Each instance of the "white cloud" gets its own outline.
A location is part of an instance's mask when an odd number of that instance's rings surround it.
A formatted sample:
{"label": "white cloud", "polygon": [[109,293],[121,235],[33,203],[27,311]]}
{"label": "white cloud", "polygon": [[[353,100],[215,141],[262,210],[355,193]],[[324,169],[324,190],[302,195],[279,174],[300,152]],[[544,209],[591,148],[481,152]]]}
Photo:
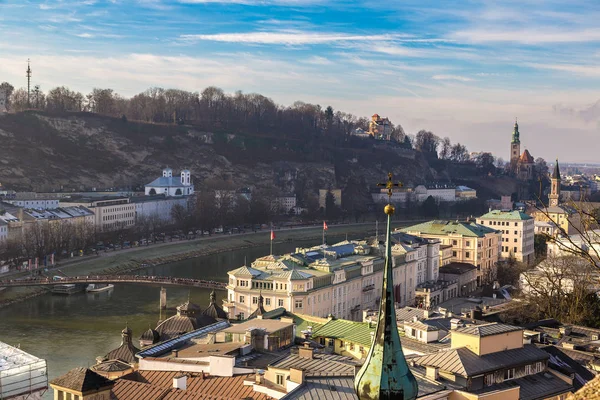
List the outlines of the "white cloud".
{"label": "white cloud", "polygon": [[584,65],[566,64],[553,64],[531,63],[525,64],[533,68],[542,69],[552,70],[571,73],[576,75],[583,76],[600,77],[600,68],[597,66]]}
{"label": "white cloud", "polygon": [[93,34],[87,33],[82,33],[78,34],[75,34],[75,36],[82,38],[93,38],[94,36]]}
{"label": "white cloud", "polygon": [[317,65],[331,65],[334,63],[328,59],[324,57],[318,56],[314,56],[304,61],[304,62],[308,64]]}
{"label": "white cloud", "polygon": [[432,79],[437,80],[451,80],[464,82],[468,82],[473,81],[473,79],[468,77],[456,75],[450,75],[438,74],[440,75],[436,75],[432,76]]}
{"label": "white cloud", "polygon": [[179,0],[180,3],[189,4],[234,4],[238,5],[259,6],[269,5],[288,6],[308,6],[324,2],[324,0]]}
{"label": "white cloud", "polygon": [[211,41],[237,43],[287,45],[325,44],[339,42],[368,42],[392,40],[399,35],[358,35],[339,33],[315,33],[300,31],[276,31],[274,32],[225,33],[218,34],[180,35],[181,39],[188,41]]}
{"label": "white cloud", "polygon": [[485,29],[484,28],[458,31],[449,35],[449,38],[462,42],[473,43],[506,42],[512,42],[524,44],[540,44],[563,43],[575,43],[596,42],[600,41],[600,29],[592,29],[570,30],[566,29],[558,30],[541,27],[537,29],[525,29],[511,28],[503,30]]}

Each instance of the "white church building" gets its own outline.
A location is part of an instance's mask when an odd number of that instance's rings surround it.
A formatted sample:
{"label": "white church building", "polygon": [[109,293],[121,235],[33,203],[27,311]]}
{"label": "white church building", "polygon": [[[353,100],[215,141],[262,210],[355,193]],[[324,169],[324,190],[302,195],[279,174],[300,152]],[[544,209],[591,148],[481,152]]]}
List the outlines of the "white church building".
{"label": "white church building", "polygon": [[191,175],[190,171],[186,169],[181,171],[180,177],[174,177],[172,169],[168,168],[164,168],[162,177],[160,177],[145,186],[145,195],[154,195],[163,194],[169,197],[174,196],[186,196],[194,194],[194,187],[191,181]]}

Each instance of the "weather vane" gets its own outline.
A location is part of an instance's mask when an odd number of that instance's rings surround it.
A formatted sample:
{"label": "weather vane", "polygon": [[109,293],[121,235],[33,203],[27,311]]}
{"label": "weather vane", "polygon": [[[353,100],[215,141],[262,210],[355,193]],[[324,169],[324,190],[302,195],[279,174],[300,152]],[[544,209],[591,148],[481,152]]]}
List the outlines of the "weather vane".
{"label": "weather vane", "polygon": [[403,185],[401,182],[395,183],[393,183],[393,175],[390,171],[390,173],[388,173],[388,179],[387,183],[378,183],[377,186],[381,187],[385,187],[388,191],[388,198],[390,202],[391,200],[393,187],[403,187]]}

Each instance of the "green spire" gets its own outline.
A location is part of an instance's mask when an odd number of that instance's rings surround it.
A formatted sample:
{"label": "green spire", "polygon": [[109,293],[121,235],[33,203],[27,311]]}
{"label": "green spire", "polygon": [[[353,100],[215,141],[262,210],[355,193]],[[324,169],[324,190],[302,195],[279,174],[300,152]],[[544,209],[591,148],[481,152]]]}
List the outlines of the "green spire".
{"label": "green spire", "polygon": [[515,118],[514,130],[513,128],[512,139],[512,143],[520,144],[520,133],[519,133],[517,120]]}
{"label": "green spire", "polygon": [[[392,267],[391,242],[391,217],[396,209],[390,203],[383,208],[387,216],[386,251],[383,286],[377,326],[375,332],[374,339],[364,364],[355,377],[355,390],[360,400],[381,400],[396,399],[401,400],[416,399],[418,392],[417,381],[410,370],[403,353],[396,319]],[[400,185],[392,183],[392,175],[389,173],[389,179],[386,185],[390,197],[392,187]]]}

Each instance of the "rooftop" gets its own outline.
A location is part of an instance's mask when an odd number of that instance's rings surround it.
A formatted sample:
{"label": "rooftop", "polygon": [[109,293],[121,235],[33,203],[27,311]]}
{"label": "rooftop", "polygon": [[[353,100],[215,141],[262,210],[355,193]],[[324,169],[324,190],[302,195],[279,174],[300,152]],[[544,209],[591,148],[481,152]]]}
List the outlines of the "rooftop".
{"label": "rooftop", "polygon": [[435,220],[400,229],[401,232],[405,232],[418,234],[435,235],[445,236],[446,235],[459,235],[469,237],[483,237],[487,234],[497,232],[499,232],[483,225],[471,222]]}
{"label": "rooftop", "polygon": [[113,387],[113,382],[106,378],[87,368],[80,367],[71,370],[65,374],[51,381],[50,384],[80,392],[86,392],[92,390],[97,390],[101,388]]}
{"label": "rooftop", "polygon": [[549,359],[549,354],[533,345],[524,345],[523,348],[517,348],[479,356],[467,348],[463,347],[446,350],[413,359],[419,365],[437,367],[441,370],[466,377],[477,375],[513,366],[528,364]]}
{"label": "rooftop", "polygon": [[[551,373],[544,372],[533,375],[528,375],[517,379],[505,381],[474,392],[477,394],[481,394],[504,390],[516,387],[520,387],[519,396],[519,400],[532,400],[552,398],[561,394],[571,392],[572,386]],[[590,400],[591,398],[586,399]]]}
{"label": "rooftop", "polygon": [[364,323],[345,320],[332,319],[316,330],[314,330],[312,336],[315,337],[338,338],[347,341],[359,344],[370,348],[372,340],[371,332],[375,332],[375,324]]}
{"label": "rooftop", "polygon": [[281,369],[291,369],[289,368],[301,369],[305,372],[306,376],[354,376],[355,366],[357,364],[356,360],[350,357],[328,354],[314,353],[312,358],[303,357],[297,354],[290,354],[270,364],[270,367]]}
{"label": "rooftop", "polygon": [[521,331],[524,330],[520,327],[505,324],[493,323],[488,324],[474,325],[457,329],[455,332],[459,333],[472,335],[482,337],[495,335],[505,333],[517,331]]}
{"label": "rooftop", "polygon": [[293,326],[293,323],[276,320],[254,319],[238,324],[232,325],[222,331],[229,333],[242,334],[249,330],[254,329],[264,329],[268,333],[274,332]]}
{"label": "rooftop", "polygon": [[463,274],[476,269],[477,268],[475,265],[468,263],[454,262],[449,263],[449,264],[439,267],[439,273],[458,275]]}
{"label": "rooftop", "polygon": [[479,217],[479,219],[503,220],[529,220],[533,218],[527,214],[517,210],[509,211],[493,210]]}

